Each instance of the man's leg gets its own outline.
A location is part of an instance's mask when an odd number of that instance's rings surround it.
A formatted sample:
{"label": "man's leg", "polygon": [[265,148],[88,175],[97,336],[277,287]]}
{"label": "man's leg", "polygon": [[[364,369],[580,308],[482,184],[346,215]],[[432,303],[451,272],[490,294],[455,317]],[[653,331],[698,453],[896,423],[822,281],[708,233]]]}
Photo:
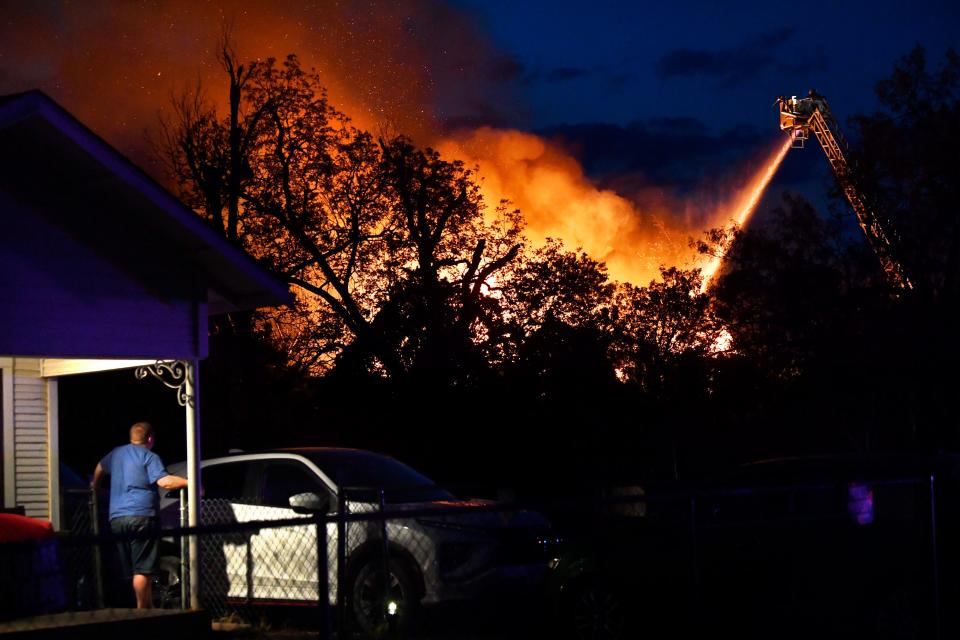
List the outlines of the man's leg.
{"label": "man's leg", "polygon": [[[116,544],[120,564],[121,574],[124,581],[131,578],[133,569],[132,562],[130,540],[119,540]],[[115,535],[122,535],[128,532],[128,518],[124,517],[120,517],[110,521],[111,532]],[[129,593],[126,593],[121,602],[122,606],[129,606]]]}
{"label": "man's leg", "polygon": [[133,588],[136,596],[137,606],[138,609],[147,609],[152,608],[152,591],[151,576],[142,574],[135,574],[133,577]]}
{"label": "man's leg", "polygon": [[158,522],[153,518],[139,517],[134,520],[132,528],[140,535],[135,539],[131,541],[131,553],[133,580],[133,587],[137,602],[137,608],[144,609],[153,607],[151,575],[157,570],[159,540],[155,537],[158,527]]}

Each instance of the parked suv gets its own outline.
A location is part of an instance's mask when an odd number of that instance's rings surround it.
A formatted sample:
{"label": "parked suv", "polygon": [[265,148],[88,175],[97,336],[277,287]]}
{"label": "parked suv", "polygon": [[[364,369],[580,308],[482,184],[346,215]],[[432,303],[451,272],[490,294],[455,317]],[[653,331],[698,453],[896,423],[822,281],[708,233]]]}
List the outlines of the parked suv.
{"label": "parked suv", "polygon": [[[523,510],[498,510],[489,501],[459,500],[407,465],[387,456],[361,450],[337,448],[301,448],[262,453],[236,454],[202,461],[203,524],[306,518],[315,513],[338,514],[340,496],[346,500],[345,511],[352,514],[379,511],[381,494],[388,512],[417,511],[410,517],[389,518],[384,526],[380,519],[349,521],[346,526],[345,600],[359,626],[369,632],[384,620],[383,578],[389,565],[390,592],[388,599],[401,625],[412,619],[419,606],[472,598],[510,585],[533,588],[544,580],[557,543],[546,520],[537,513]],[[316,527],[312,525],[260,529],[256,532],[201,539],[201,595],[217,603],[241,602],[247,604],[318,602]],[[330,605],[338,602],[338,527],[335,517],[327,525]],[[160,507],[165,526],[174,526],[179,516],[176,499],[165,498]],[[184,475],[185,463],[170,466],[170,473]],[[384,529],[390,561],[384,562]]]}

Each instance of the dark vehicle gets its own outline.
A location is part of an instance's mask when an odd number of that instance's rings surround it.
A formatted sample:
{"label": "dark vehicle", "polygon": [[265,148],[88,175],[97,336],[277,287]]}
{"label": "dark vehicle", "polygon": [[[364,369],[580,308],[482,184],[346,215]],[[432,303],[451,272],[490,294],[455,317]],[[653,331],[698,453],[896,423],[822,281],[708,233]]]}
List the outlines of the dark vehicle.
{"label": "dark vehicle", "polygon": [[943,605],[957,594],[955,546],[958,460],[952,456],[925,457],[873,455],[772,460],[745,465],[727,474],[634,496],[608,495],[583,531],[562,530],[569,550],[559,566],[554,592],[559,614],[567,616],[561,626],[578,638],[625,638],[645,634],[728,633],[743,638],[858,637],[881,638],[943,638],[957,626]]}
{"label": "dark vehicle", "polygon": [[559,637],[600,640],[642,637],[678,630],[678,623],[689,619],[694,612],[689,610],[695,568],[689,531],[689,501],[672,487],[668,491],[643,488],[639,486],[623,486],[606,490],[558,513],[548,514],[564,540],[564,552],[548,586]]}

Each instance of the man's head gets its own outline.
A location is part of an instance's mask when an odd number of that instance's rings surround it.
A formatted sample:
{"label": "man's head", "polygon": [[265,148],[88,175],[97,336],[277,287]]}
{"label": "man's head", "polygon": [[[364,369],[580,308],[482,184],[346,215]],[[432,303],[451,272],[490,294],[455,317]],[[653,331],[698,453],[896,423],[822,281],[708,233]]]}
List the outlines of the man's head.
{"label": "man's head", "polygon": [[148,449],[153,447],[154,441],[153,427],[148,422],[139,422],[130,427],[130,439],[131,443],[147,447]]}

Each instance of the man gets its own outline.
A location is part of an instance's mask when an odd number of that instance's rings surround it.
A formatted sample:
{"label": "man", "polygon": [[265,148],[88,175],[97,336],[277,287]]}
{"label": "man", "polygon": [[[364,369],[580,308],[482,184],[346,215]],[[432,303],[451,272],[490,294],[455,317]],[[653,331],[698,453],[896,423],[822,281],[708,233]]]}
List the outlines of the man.
{"label": "man", "polygon": [[[187,487],[188,479],[169,474],[160,458],[151,451],[154,444],[153,430],[149,423],[139,422],[130,427],[130,443],[113,449],[96,465],[91,486],[96,491],[105,473],[111,475],[110,486],[109,515],[111,530],[114,534],[149,533],[158,530],[159,488],[168,491]],[[150,608],[152,604],[152,590],[150,575],[156,572],[158,553],[158,539],[152,535],[118,542],[121,565],[126,576],[132,576],[132,583],[138,608]]]}

